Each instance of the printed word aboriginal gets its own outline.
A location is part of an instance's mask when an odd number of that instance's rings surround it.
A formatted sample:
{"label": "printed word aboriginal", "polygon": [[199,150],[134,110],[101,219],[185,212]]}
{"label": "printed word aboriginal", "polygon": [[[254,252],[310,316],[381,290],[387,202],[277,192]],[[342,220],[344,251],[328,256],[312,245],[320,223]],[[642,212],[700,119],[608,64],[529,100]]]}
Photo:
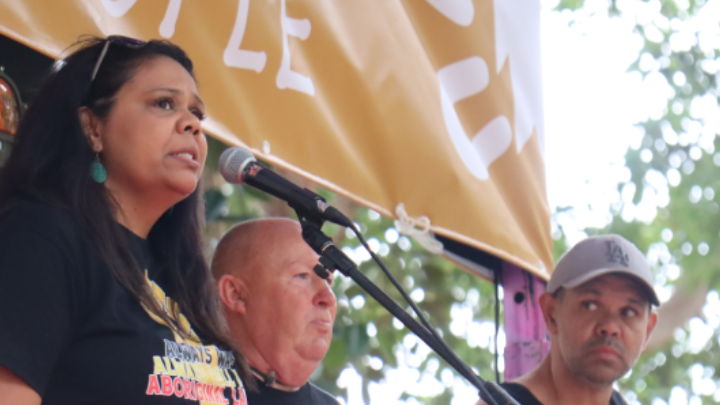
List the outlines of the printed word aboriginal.
{"label": "printed word aboriginal", "polygon": [[146,394],[150,395],[173,396],[190,400],[195,400],[209,403],[231,405],[247,405],[247,400],[243,389],[230,388],[230,400],[226,397],[224,392],[226,387],[219,385],[207,384],[200,382],[194,381],[181,377],[173,377],[166,375],[161,375],[151,374],[149,378]]}

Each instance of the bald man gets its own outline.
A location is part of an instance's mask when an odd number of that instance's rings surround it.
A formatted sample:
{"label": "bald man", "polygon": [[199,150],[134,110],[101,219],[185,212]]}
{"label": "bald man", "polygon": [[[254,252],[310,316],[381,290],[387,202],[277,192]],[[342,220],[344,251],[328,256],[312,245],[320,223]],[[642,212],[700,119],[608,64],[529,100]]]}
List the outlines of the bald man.
{"label": "bald man", "polygon": [[287,404],[338,404],[334,398],[307,380],[321,362],[330,346],[336,310],[336,300],[331,287],[333,276],[325,280],[316,275],[313,268],[318,262],[318,256],[302,239],[300,225],[293,220],[274,218],[244,222],[231,229],[218,244],[212,263],[212,268],[232,336],[245,355],[258,382],[259,393],[248,392],[248,403],[253,405],[264,404],[282,405]]}

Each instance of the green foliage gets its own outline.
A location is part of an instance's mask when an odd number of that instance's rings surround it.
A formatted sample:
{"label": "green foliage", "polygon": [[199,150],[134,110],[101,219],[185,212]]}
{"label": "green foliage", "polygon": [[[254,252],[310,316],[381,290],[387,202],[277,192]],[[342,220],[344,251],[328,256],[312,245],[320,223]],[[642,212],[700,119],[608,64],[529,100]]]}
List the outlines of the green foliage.
{"label": "green foliage", "polygon": [[[675,91],[663,116],[638,124],[644,132],[640,148],[627,150],[625,162],[632,174],[629,182],[619,185],[620,193],[632,197],[613,207],[613,220],[604,230],[588,229],[587,234],[612,232],[621,234],[634,242],[651,257],[659,287],[667,291],[683,291],[690,295],[704,292],[704,287],[714,290],[720,289],[720,222],[718,200],[715,190],[720,190],[720,154],[715,153],[718,147],[716,129],[707,128],[708,117],[702,117],[690,110],[691,105],[705,95],[717,101],[719,77],[715,73],[717,50],[701,46],[701,32],[694,32],[695,44],[688,49],[670,45],[681,24],[698,13],[705,4],[704,0],[675,1],[671,0],[643,2],[659,4],[659,14],[647,25],[638,24],[636,29],[645,39],[643,48],[630,70],[638,71],[644,76],[656,71],[663,75]],[[674,337],[660,351],[643,354],[630,375],[619,382],[628,399],[650,405],[657,397],[669,401],[673,387],[680,387],[686,391],[688,399],[695,394],[704,403],[713,400],[714,389],[702,389],[698,382],[704,379],[719,383],[714,371],[720,367],[719,332],[717,328],[703,349],[690,342],[696,332],[687,326],[677,330]],[[630,213],[637,207],[652,201],[656,195],[657,214],[651,222],[640,221]],[[556,9],[582,12],[584,1],[562,0]],[[608,2],[608,15],[618,11],[618,2]],[[655,28],[662,33],[662,38],[649,38]],[[556,236],[556,253],[562,241],[559,232]],[[715,15],[716,25],[720,23],[720,16]]]}
{"label": "green foliage", "polygon": [[583,0],[561,0],[555,9],[559,11],[567,9],[568,10],[575,10],[579,9],[583,7],[585,1]]}

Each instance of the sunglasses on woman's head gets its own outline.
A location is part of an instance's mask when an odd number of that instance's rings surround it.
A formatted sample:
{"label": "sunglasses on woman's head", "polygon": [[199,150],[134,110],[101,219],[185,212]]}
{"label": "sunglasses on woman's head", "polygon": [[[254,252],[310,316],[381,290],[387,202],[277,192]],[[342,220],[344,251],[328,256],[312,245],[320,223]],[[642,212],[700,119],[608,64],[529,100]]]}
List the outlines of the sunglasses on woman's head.
{"label": "sunglasses on woman's head", "polygon": [[91,83],[93,82],[111,43],[113,44],[120,45],[130,48],[137,49],[141,48],[147,44],[145,41],[133,38],[123,36],[115,35],[111,35],[106,38],[104,46],[96,63],[91,77]]}

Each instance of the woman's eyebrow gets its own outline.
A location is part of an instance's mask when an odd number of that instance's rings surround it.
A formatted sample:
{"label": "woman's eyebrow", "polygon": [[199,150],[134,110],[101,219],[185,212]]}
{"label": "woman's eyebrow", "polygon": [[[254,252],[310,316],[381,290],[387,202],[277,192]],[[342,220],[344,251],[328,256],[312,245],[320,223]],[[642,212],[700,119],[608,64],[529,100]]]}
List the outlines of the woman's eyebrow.
{"label": "woman's eyebrow", "polygon": [[[148,93],[156,92],[159,91],[163,91],[171,93],[175,95],[179,95],[183,93],[181,90],[175,88],[165,87],[159,87],[148,91]],[[194,93],[192,96],[203,108],[206,106],[198,94]]]}
{"label": "woman's eyebrow", "polygon": [[205,108],[205,104],[204,103],[198,94],[193,94],[194,97],[197,102],[204,108]]}

